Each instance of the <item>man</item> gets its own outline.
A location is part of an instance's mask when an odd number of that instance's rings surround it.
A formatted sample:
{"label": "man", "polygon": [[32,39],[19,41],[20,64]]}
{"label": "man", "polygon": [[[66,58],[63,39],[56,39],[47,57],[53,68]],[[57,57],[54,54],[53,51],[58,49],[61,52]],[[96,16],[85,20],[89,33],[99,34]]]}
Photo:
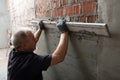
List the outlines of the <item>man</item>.
{"label": "man", "polygon": [[14,49],[12,50],[11,51],[9,55],[8,68],[8,80],[43,80],[42,74],[42,70],[43,71],[47,70],[49,66],[57,64],[63,61],[67,52],[68,44],[68,29],[66,25],[65,26],[65,21],[59,21],[57,24],[58,29],[61,31],[60,40],[58,45],[54,52],[50,55],[41,56],[34,53],[33,51],[35,50],[37,41],[38,41],[40,36],[43,29],[45,29],[45,28],[42,21],[39,22],[40,29],[38,29],[36,33],[33,36],[33,33],[29,30],[23,30],[19,31],[16,33],[15,34],[13,38],[13,43]]}

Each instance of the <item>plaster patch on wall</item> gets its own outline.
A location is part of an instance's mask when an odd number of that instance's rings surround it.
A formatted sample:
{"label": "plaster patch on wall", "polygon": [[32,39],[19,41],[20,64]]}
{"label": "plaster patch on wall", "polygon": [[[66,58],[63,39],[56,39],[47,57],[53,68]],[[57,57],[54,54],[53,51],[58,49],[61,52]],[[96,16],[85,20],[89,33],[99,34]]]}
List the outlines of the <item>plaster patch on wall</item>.
{"label": "plaster patch on wall", "polygon": [[84,40],[82,39],[86,40],[90,40],[94,41],[98,40],[98,37],[96,33],[83,30],[81,31],[75,32],[71,32],[71,37],[75,38],[75,37],[79,40]]}

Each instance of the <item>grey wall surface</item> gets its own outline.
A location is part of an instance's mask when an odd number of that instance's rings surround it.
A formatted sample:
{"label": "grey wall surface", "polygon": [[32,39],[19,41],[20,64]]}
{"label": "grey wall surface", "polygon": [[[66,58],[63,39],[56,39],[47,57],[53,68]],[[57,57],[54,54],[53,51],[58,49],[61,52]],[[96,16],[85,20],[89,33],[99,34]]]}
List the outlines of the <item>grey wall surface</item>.
{"label": "grey wall surface", "polygon": [[[120,38],[120,29],[119,25],[120,13],[120,0],[98,0],[98,4],[99,4],[98,8],[99,14],[99,22],[103,22],[108,24],[112,37],[111,38],[105,37],[88,35],[84,35],[81,37],[79,33],[71,33],[70,35],[68,52],[64,62],[61,63],[57,65],[53,66],[48,69],[48,71],[44,72],[44,80],[120,80]],[[55,49],[59,41],[60,34],[57,30],[53,30],[47,30],[44,32],[43,32],[41,37],[37,45],[37,53],[44,55],[44,53],[49,53],[51,54]]]}
{"label": "grey wall surface", "polygon": [[7,0],[0,0],[0,48],[4,48],[7,47],[8,43],[8,37],[7,33],[10,28],[9,19],[9,17],[7,11]]}
{"label": "grey wall surface", "polygon": [[[98,56],[101,52],[102,51],[102,47],[103,43],[102,42],[103,38],[96,36],[87,35],[83,38],[81,40],[81,36],[80,38],[79,33],[71,33],[70,35],[69,42],[69,46],[66,58],[65,58],[64,62],[61,63],[57,65],[50,67],[47,72],[44,72],[44,80],[76,80],[97,80],[98,64]],[[59,41],[60,33],[56,30],[50,29],[52,30],[46,30],[42,35],[38,44],[37,48],[37,52],[41,55],[41,54],[44,55],[44,53],[49,53],[51,54],[55,49]]]}
{"label": "grey wall surface", "polygon": [[99,63],[98,67],[99,65],[98,71],[99,69],[98,74],[98,80],[120,80],[120,61],[119,63],[120,59],[120,0],[99,0],[99,11],[102,21],[107,23],[109,27],[111,34],[112,37],[110,38],[104,38],[103,44],[103,48],[100,54],[99,59]]}

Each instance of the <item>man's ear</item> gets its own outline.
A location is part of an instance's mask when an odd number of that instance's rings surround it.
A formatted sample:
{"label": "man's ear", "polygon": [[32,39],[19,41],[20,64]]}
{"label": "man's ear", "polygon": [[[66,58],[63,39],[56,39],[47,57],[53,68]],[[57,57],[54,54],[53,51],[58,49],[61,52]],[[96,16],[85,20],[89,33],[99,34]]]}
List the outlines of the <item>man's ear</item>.
{"label": "man's ear", "polygon": [[35,42],[36,44],[37,40],[35,37]]}
{"label": "man's ear", "polygon": [[25,43],[22,44],[24,49],[28,48],[27,47],[27,44]]}
{"label": "man's ear", "polygon": [[26,50],[27,46],[27,44],[25,43],[21,43],[21,49],[22,51]]}

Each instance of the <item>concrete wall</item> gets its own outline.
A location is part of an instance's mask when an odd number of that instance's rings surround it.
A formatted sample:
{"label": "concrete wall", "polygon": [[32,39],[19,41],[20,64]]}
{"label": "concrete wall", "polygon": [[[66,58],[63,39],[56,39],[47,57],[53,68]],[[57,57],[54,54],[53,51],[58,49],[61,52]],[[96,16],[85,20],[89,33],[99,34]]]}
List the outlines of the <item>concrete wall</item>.
{"label": "concrete wall", "polygon": [[[119,23],[120,19],[119,15],[120,11],[119,9],[120,5],[119,6],[120,1],[118,0],[98,0],[98,22],[103,22],[108,24],[112,38],[105,37],[93,36],[95,37],[85,36],[86,37],[81,39],[76,33],[71,33],[69,41],[69,44],[68,53],[64,62],[50,68],[49,69],[47,72],[44,72],[44,76],[45,80],[86,80],[120,80],[120,76],[119,78],[120,72],[120,63],[119,65],[120,57],[120,34]],[[49,30],[42,34],[43,35],[42,38],[38,44],[38,51],[40,54],[43,53],[52,53],[57,45],[59,40],[59,37],[60,33],[55,30]],[[42,46],[43,45],[45,46]]]}
{"label": "concrete wall", "polygon": [[100,0],[98,1],[99,7],[99,13],[101,20],[102,21],[107,23],[109,27],[110,31],[112,35],[112,37],[110,38],[104,38],[103,43],[103,48],[100,54],[99,59],[99,66],[98,71],[99,69],[98,74],[98,80],[120,80],[120,62],[119,64],[120,58],[120,28],[119,24],[120,18],[119,13],[120,15],[120,9],[119,11],[120,5],[119,6],[120,0]]}
{"label": "concrete wall", "polygon": [[[98,37],[86,37],[86,39],[81,39],[76,33],[72,33],[70,36],[69,42],[69,46],[66,58],[65,57],[65,61],[55,66],[50,67],[47,72],[44,72],[44,80],[75,80],[97,80],[98,63],[98,55],[101,53],[102,49],[102,38]],[[51,29],[53,30],[48,30],[44,32],[46,33],[42,33],[42,35],[38,44],[37,50],[40,55],[44,55],[44,53],[52,53],[56,47],[59,41],[59,39],[60,33],[58,31]]]}
{"label": "concrete wall", "polygon": [[9,31],[11,26],[10,26],[8,13],[7,10],[7,0],[0,0],[0,48],[3,48],[8,47],[8,31]]}

